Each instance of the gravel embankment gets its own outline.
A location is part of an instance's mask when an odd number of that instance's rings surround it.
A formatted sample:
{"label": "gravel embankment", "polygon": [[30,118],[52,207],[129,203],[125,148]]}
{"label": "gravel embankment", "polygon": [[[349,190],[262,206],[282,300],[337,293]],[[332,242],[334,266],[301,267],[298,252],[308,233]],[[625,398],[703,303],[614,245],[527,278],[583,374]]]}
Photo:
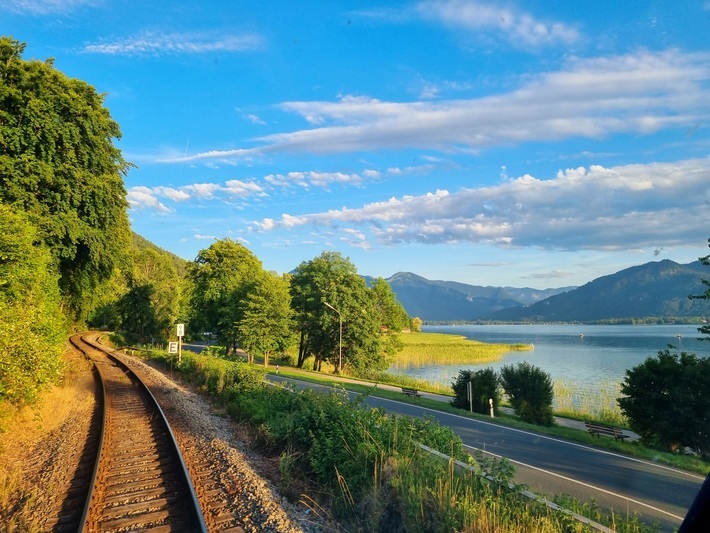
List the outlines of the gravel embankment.
{"label": "gravel embankment", "polygon": [[[222,416],[201,396],[175,380],[162,369],[152,366],[133,356],[121,356],[144,380],[158,400],[170,422],[183,451],[185,461],[196,485],[198,497],[202,491],[200,486],[201,476],[192,473],[204,469],[204,464],[208,462],[210,471],[217,474],[218,482],[226,495],[221,502],[225,510],[234,514],[245,531],[294,533],[303,531],[308,533],[339,530],[338,526],[322,517],[318,517],[307,507],[294,505],[279,495],[269,480],[255,470],[254,465],[273,477],[278,477],[278,459],[264,458],[249,450],[247,443],[249,439],[245,427],[239,426]],[[203,512],[209,528],[210,524],[210,510],[203,505]],[[191,467],[193,461],[199,465]]]}

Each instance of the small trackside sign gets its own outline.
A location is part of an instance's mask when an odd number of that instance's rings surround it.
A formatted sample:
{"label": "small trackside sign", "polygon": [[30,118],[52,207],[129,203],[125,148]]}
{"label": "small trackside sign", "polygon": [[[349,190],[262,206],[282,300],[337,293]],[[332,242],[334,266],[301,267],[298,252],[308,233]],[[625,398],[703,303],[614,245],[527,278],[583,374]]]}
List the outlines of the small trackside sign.
{"label": "small trackside sign", "polygon": [[178,342],[169,342],[168,352],[172,354],[177,353],[178,353]]}

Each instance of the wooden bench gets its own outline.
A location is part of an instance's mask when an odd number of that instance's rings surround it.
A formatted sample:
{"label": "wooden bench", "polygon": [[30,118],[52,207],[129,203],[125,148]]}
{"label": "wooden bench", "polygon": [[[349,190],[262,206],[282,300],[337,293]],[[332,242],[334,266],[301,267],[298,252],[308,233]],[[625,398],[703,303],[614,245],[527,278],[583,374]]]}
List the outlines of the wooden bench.
{"label": "wooden bench", "polygon": [[418,391],[417,389],[402,387],[402,392],[404,395],[416,397],[421,397],[421,395]]}
{"label": "wooden bench", "polygon": [[617,440],[623,440],[629,437],[629,435],[625,435],[621,430],[612,426],[605,425],[592,422],[584,422],[587,429],[591,434],[599,436],[602,435],[613,437]]}

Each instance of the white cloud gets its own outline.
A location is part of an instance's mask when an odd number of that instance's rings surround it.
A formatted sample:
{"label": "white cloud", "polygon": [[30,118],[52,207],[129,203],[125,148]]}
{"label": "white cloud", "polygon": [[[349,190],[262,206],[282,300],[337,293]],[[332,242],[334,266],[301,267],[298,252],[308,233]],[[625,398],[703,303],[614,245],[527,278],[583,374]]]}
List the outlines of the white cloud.
{"label": "white cloud", "polygon": [[152,209],[164,213],[169,213],[173,211],[165,206],[156,196],[155,191],[147,187],[140,186],[136,187],[133,187],[128,190],[126,198],[129,203],[131,209],[139,210],[146,209]]}
{"label": "white cloud", "polygon": [[228,195],[240,197],[247,197],[253,194],[263,193],[263,188],[254,182],[246,182],[239,180],[229,180],[225,184],[225,186],[219,189]]}
{"label": "white cloud", "polygon": [[437,20],[450,27],[459,28],[472,32],[483,32],[508,40],[514,45],[526,49],[547,45],[564,45],[574,43],[580,39],[580,34],[576,29],[559,22],[550,22],[539,20],[532,15],[511,7],[505,7],[492,3],[470,0],[435,0],[418,3],[417,13],[427,20]]}
{"label": "white cloud", "polygon": [[157,195],[163,196],[172,200],[176,202],[188,200],[191,196],[184,191],[172,188],[159,186],[154,188],[153,190]]}
{"label": "white cloud", "polygon": [[422,148],[430,150],[474,152],[485,148],[540,141],[559,141],[572,138],[597,138],[623,133],[645,134],[671,127],[690,127],[710,120],[707,102],[710,96],[706,83],[710,77],[710,59],[707,54],[686,55],[672,49],[663,53],[640,52],[621,56],[587,59],[571,58],[564,70],[540,74],[513,92],[481,98],[430,102],[396,103],[361,97],[345,97],[337,102],[288,102],[281,105],[283,109],[298,113],[311,122],[322,124],[317,128],[271,135],[261,138],[265,146],[246,150],[213,151],[169,160],[173,162],[232,157],[243,157],[259,153],[282,152],[335,153],[389,149]]}
{"label": "white cloud", "polygon": [[231,34],[221,35],[210,33],[166,33],[158,31],[145,31],[139,34],[126,38],[110,42],[87,44],[82,51],[87,53],[128,56],[156,56],[181,54],[198,54],[220,52],[239,52],[257,49],[263,46],[263,41],[261,37],[255,34]]}
{"label": "white cloud", "polygon": [[205,235],[197,233],[194,236],[195,239],[200,240],[217,240],[218,238],[217,236],[211,235]]}
{"label": "white cloud", "polygon": [[215,197],[215,193],[222,190],[222,186],[218,184],[212,183],[200,183],[198,184],[194,184],[182,187],[182,190],[187,191],[191,193],[196,197],[204,199],[211,199]]}
{"label": "white cloud", "polygon": [[173,211],[160,201],[159,197],[168,199],[174,202],[183,202],[191,199],[206,200],[219,200],[223,197],[230,198],[238,197],[245,198],[254,195],[262,196],[266,194],[261,186],[256,183],[237,180],[229,180],[223,185],[215,183],[197,183],[176,188],[161,186],[154,187],[138,186],[129,189],[127,197],[132,209],[140,209],[149,208],[165,213]]}
{"label": "white cloud", "polygon": [[[560,171],[554,178],[543,180],[526,174],[493,187],[467,189],[452,193],[441,190],[421,196],[406,196],[366,205],[358,209],[344,209],[299,216],[282,215],[281,220],[262,223],[262,229],[295,228],[308,225],[331,227],[360,225],[364,236],[367,229],[382,244],[415,243],[434,244],[467,242],[492,244],[504,247],[530,247],[571,250],[581,249],[610,250],[693,244],[706,238],[703,220],[707,220],[710,201],[710,158],[675,162],[613,167],[594,166]],[[353,236],[353,229],[346,229],[346,235]]]}
{"label": "white cloud", "polygon": [[255,124],[264,125],[266,124],[266,122],[258,116],[254,114],[247,114],[246,117],[249,121]]}
{"label": "white cloud", "polygon": [[[356,173],[328,172],[313,171],[297,172],[293,171],[286,174],[272,174],[268,175],[263,179],[274,186],[279,187],[300,186],[298,187],[308,188],[312,186],[319,187],[327,187],[334,183],[338,183],[342,185],[361,185],[363,181],[363,177]],[[377,171],[367,170],[362,173],[367,177],[372,178],[380,176]]]}
{"label": "white cloud", "polygon": [[94,7],[102,2],[99,0],[0,0],[0,11],[7,11],[25,14],[38,15],[55,14],[65,14],[83,6]]}

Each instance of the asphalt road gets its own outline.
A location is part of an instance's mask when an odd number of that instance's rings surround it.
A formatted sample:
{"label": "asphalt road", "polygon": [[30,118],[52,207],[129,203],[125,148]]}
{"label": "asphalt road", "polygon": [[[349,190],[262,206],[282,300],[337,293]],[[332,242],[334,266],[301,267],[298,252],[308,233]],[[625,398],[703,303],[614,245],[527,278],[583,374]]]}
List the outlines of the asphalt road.
{"label": "asphalt road", "polygon": [[[649,462],[555,438],[445,413],[406,403],[369,396],[366,404],[401,414],[418,417],[431,416],[441,424],[452,428],[462,439],[465,446],[508,458],[516,467],[515,482],[525,484],[532,490],[541,494],[568,494],[582,501],[588,501],[591,497],[601,507],[613,509],[624,516],[628,513],[637,513],[646,521],[659,523],[664,532],[679,527],[702,484],[704,477]],[[288,379],[299,387],[324,388],[320,386]],[[286,381],[283,377],[270,375],[269,380]]]}

